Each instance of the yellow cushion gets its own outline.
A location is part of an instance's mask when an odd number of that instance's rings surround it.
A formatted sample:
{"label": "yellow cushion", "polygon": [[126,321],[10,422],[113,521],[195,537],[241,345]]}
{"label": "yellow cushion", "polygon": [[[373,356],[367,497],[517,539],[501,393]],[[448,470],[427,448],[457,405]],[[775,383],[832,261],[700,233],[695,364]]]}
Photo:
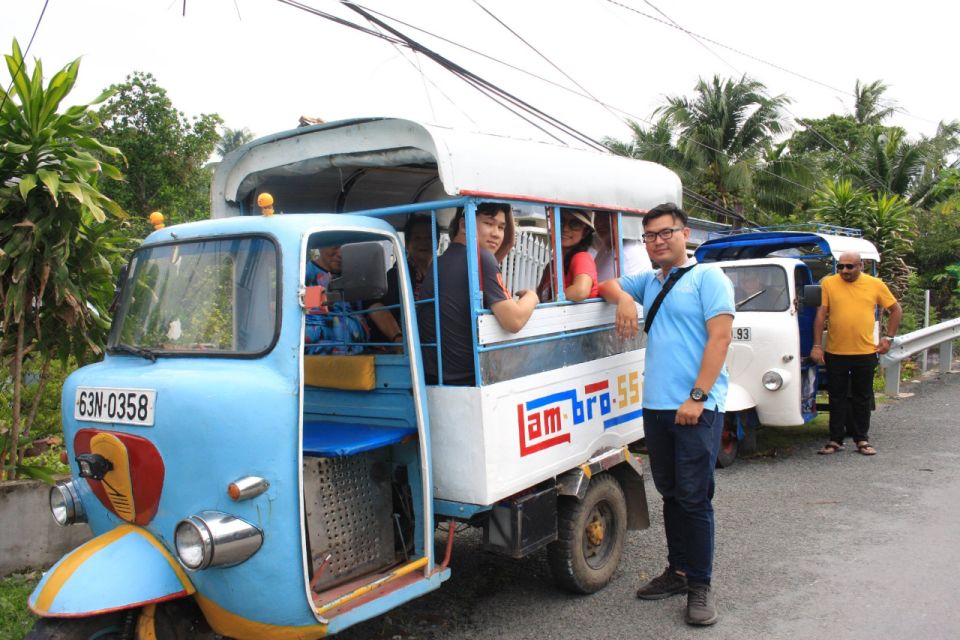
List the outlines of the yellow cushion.
{"label": "yellow cushion", "polygon": [[376,383],[374,355],[304,355],[304,374],[305,384],[310,386],[349,390],[367,391],[375,389]]}

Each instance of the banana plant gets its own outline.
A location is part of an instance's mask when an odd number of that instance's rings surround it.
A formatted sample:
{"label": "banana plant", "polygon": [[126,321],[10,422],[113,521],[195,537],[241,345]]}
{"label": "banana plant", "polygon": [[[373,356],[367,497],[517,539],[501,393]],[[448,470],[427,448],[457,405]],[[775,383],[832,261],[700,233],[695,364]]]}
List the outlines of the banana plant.
{"label": "banana plant", "polygon": [[[100,351],[109,325],[108,308],[113,288],[115,266],[129,243],[119,227],[126,214],[97,188],[100,179],[122,180],[122,173],[111,161],[122,158],[118,149],[104,145],[92,135],[99,123],[91,106],[108,98],[108,91],[89,104],[62,107],[65,99],[76,83],[80,63],[77,59],[53,74],[45,85],[41,61],[35,60],[31,71],[16,40],[12,43],[12,53],[4,56],[10,79],[8,92],[0,88],[0,323],[3,329],[0,345],[2,365],[14,386],[10,424],[0,426],[7,446],[0,453],[0,466],[8,477],[16,477],[23,466],[21,443],[36,417],[36,406],[22,406],[25,372],[24,363],[30,358],[34,370],[48,371],[51,358],[83,360]],[[31,384],[45,384],[43,375]]]}

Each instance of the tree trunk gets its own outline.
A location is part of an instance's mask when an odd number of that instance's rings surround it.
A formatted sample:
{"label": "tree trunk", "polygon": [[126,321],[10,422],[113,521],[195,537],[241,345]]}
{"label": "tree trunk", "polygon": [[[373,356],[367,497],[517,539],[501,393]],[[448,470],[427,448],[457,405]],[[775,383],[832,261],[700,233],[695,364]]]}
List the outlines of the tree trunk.
{"label": "tree trunk", "polygon": [[15,480],[19,477],[16,468],[20,456],[19,451],[20,423],[22,383],[22,373],[24,342],[24,319],[22,316],[17,324],[16,349],[12,369],[12,374],[14,385],[11,428],[10,454],[9,458],[11,467],[8,478]]}
{"label": "tree trunk", "polygon": [[[49,378],[48,378],[51,359],[49,356],[45,356],[39,377],[38,382],[37,390],[32,403],[30,411],[22,429],[23,433],[31,433],[39,408],[44,390]],[[23,449],[18,449],[17,464],[22,464],[24,451]]]}

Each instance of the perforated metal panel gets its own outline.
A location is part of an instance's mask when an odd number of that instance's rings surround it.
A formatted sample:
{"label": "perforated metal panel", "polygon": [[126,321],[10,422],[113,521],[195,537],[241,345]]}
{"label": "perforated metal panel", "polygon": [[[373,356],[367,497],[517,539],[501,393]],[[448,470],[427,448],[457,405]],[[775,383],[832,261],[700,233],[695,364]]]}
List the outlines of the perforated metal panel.
{"label": "perforated metal panel", "polygon": [[331,558],[314,588],[318,591],[392,564],[394,557],[391,488],[387,450],[380,450],[351,456],[331,458],[304,458],[304,484],[308,545],[314,571],[318,569],[329,552]]}

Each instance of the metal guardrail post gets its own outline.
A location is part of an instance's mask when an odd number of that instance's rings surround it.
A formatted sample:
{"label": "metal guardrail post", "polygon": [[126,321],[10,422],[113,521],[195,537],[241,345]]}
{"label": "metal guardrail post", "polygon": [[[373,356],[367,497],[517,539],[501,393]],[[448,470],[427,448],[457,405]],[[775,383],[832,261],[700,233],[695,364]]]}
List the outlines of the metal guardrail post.
{"label": "metal guardrail post", "polygon": [[884,393],[888,396],[899,396],[901,366],[899,360],[895,363],[885,367],[885,380]]}
{"label": "metal guardrail post", "polygon": [[949,340],[940,344],[939,355],[939,368],[940,372],[945,373],[950,372],[952,368],[953,356],[953,341]]}
{"label": "metal guardrail post", "polygon": [[939,345],[940,355],[940,372],[947,372],[951,370],[953,341],[960,337],[960,317],[950,320],[903,335],[896,338],[891,348],[887,353],[880,356],[880,365],[885,368],[885,393],[889,395],[897,395],[899,391],[900,374],[901,362],[905,359]]}

